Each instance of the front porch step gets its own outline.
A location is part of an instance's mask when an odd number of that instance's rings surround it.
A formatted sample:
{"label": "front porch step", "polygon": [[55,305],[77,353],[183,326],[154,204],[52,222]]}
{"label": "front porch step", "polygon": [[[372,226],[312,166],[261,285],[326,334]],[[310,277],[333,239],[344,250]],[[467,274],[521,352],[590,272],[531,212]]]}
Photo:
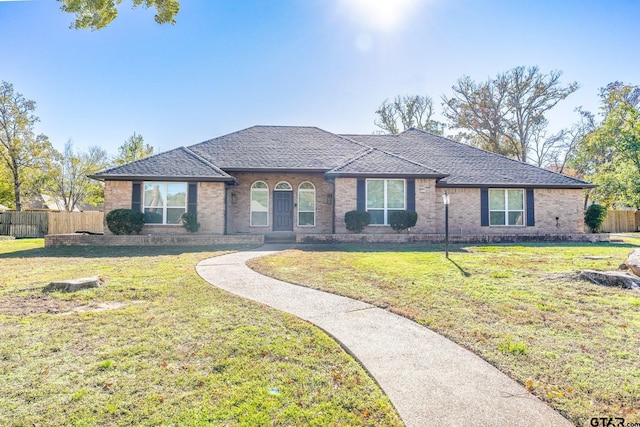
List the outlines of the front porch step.
{"label": "front porch step", "polygon": [[272,233],[266,234],[265,235],[264,243],[296,243],[296,237],[295,233],[289,232],[276,232]]}

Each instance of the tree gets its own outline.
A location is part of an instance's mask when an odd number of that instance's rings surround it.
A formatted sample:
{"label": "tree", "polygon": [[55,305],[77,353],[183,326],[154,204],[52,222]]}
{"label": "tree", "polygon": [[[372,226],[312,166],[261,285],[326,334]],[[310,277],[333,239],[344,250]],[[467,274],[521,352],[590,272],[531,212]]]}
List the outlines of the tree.
{"label": "tree", "polygon": [[640,87],[613,82],[600,90],[602,120],[581,140],[570,164],[590,181],[599,186],[591,191],[592,196],[597,202],[609,207],[620,205],[640,208]]}
{"label": "tree", "polygon": [[[107,26],[118,16],[118,10],[117,6],[121,4],[123,0],[57,0],[62,3],[61,9],[66,12],[71,13],[75,15],[75,21],[69,28],[98,30]],[[175,24],[175,17],[178,13],[180,8],[179,0],[133,0],[133,8],[140,6],[147,8],[155,8],[156,13],[154,19],[157,23],[162,24],[168,23]]]}
{"label": "tree", "polygon": [[148,144],[144,144],[144,138],[140,135],[134,132],[132,136],[127,139],[118,149],[118,156],[113,160],[117,165],[121,165],[145,158],[151,156],[153,153],[153,147]]}
{"label": "tree", "polygon": [[94,204],[100,204],[103,199],[103,184],[87,177],[104,169],[108,166],[108,157],[106,151],[98,147],[90,147],[87,153],[74,152],[72,142],[68,140],[62,153],[57,153],[54,164],[54,168],[50,171],[45,188],[51,195],[57,197],[63,204],[66,211],[73,211],[81,202],[88,202]]}
{"label": "tree", "polygon": [[[560,83],[561,71],[552,71],[548,74],[542,74],[537,67],[524,67],[520,66],[498,75],[484,83],[476,83],[468,76],[462,76],[452,88],[455,94],[450,98],[443,98],[445,110],[444,114],[450,122],[451,127],[466,130],[459,134],[460,139],[482,148],[526,162],[530,152],[537,143],[542,148],[545,138],[559,139],[559,134],[548,135],[545,114],[559,102],[578,89],[579,85],[575,81],[564,87]],[[546,145],[554,145],[550,140]]]}
{"label": "tree", "polygon": [[428,96],[422,96],[418,95],[412,96],[396,96],[393,102],[389,102],[387,98],[376,111],[378,118],[373,122],[386,133],[397,134],[412,127],[430,132],[435,134],[442,135],[445,125],[432,119],[434,113],[432,99]]}
{"label": "tree", "polygon": [[41,170],[45,167],[46,160],[50,158],[54,150],[46,136],[42,135],[34,136],[33,126],[39,119],[34,113],[36,105],[34,101],[25,99],[22,94],[15,92],[12,84],[3,81],[0,87],[0,159],[8,169],[13,186],[13,201],[17,211],[22,211],[21,193],[25,178],[31,172]]}

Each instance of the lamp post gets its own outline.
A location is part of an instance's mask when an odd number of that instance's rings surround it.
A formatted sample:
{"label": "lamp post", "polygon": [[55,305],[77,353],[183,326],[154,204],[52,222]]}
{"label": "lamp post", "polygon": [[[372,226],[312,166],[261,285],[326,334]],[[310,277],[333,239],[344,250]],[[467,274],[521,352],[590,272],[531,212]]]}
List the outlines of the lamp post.
{"label": "lamp post", "polygon": [[445,251],[446,257],[448,260],[449,256],[448,246],[449,240],[449,213],[448,211],[450,202],[450,198],[449,194],[445,191],[446,192],[442,195],[443,201],[445,208]]}

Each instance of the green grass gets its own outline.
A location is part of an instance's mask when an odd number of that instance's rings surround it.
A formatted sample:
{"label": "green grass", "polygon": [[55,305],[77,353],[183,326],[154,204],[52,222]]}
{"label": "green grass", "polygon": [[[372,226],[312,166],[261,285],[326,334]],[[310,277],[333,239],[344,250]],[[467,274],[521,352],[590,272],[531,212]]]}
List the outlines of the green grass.
{"label": "green grass", "polygon": [[[0,308],[19,311],[20,305],[61,308],[57,311],[31,314],[0,314],[0,424],[11,426],[99,426],[160,425],[200,426],[223,425],[403,425],[389,401],[366,372],[329,337],[311,325],[292,316],[234,297],[202,281],[193,268],[199,260],[224,253],[221,248],[42,248],[42,240],[0,241]],[[68,294],[58,293],[43,297],[38,288],[53,280],[83,277],[96,274],[108,279],[105,287]],[[124,303],[121,309],[65,313],[76,306],[113,302]]]}
{"label": "green grass", "polygon": [[[614,270],[625,260],[633,244],[530,244],[524,245],[454,246],[448,261],[438,246],[372,246],[364,249],[358,246],[312,247],[306,250],[293,250],[251,261],[250,266],[262,273],[288,281],[360,299],[408,317],[448,337],[479,355],[522,384],[578,425],[588,425],[592,417],[623,417],[628,422],[640,422],[640,293],[616,288],[607,288],[573,279],[579,269]],[[593,260],[586,256],[600,256],[609,258]]]}

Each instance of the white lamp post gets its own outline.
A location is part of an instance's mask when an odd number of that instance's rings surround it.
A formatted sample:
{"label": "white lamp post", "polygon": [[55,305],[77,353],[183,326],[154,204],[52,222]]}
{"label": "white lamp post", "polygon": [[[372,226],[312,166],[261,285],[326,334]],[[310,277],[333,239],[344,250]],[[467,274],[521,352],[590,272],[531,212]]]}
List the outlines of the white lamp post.
{"label": "white lamp post", "polygon": [[449,242],[449,220],[448,215],[449,215],[448,211],[450,202],[450,198],[449,194],[445,191],[446,192],[442,195],[444,206],[445,204],[445,250],[446,258],[449,258],[448,244]]}

